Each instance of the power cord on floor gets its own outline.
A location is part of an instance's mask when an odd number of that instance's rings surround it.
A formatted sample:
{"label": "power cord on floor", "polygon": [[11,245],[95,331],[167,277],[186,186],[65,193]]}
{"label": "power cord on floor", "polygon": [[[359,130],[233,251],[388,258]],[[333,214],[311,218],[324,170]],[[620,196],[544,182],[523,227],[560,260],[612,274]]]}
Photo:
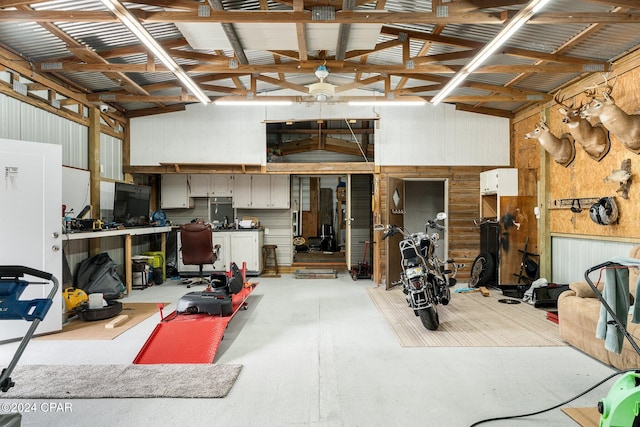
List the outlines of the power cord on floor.
{"label": "power cord on floor", "polygon": [[556,409],[565,405],[579,398],[595,389],[612,378],[618,375],[624,374],[630,372],[637,372],[639,369],[627,369],[629,370],[620,371],[613,374],[607,377],[588,389],[572,398],[552,407],[538,411],[525,414],[499,417],[491,418],[478,421],[472,424],[470,427],[474,427],[487,422],[528,417],[536,415]]}

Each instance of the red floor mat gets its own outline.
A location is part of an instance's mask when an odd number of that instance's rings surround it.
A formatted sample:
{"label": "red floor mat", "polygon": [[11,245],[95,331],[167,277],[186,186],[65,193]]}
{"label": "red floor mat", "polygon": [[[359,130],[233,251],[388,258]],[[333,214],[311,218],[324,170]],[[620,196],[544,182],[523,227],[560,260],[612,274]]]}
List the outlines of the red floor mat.
{"label": "red floor mat", "polygon": [[178,314],[174,312],[169,315],[160,323],[156,327],[134,360],[133,364],[211,364],[214,359],[225,330],[229,322],[238,311],[244,305],[245,301],[257,284],[252,284],[232,297],[233,314],[224,317],[199,314]]}

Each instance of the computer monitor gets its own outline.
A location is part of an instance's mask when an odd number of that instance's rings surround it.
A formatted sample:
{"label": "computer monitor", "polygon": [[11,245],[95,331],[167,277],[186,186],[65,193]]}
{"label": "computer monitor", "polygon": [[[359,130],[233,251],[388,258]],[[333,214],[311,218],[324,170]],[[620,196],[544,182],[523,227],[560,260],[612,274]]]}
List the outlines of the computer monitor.
{"label": "computer monitor", "polygon": [[125,226],[149,226],[150,202],[151,188],[146,186],[115,182],[114,207],[113,214],[115,223],[119,223]]}

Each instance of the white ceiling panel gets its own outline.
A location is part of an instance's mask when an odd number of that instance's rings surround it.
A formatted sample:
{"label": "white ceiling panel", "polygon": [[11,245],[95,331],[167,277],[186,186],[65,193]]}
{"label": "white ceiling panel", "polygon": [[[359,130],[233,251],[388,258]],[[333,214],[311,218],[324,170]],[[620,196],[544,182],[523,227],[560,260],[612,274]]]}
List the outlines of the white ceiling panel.
{"label": "white ceiling panel", "polygon": [[[335,50],[338,42],[339,24],[315,23],[310,24],[306,24],[307,42],[308,49],[313,50]],[[348,43],[347,50],[369,50],[375,48],[382,26],[381,24],[351,24]]]}
{"label": "white ceiling panel", "polygon": [[202,50],[225,49],[233,49],[220,23],[192,23],[176,22],[176,25],[187,40],[190,46],[194,49]]}
{"label": "white ceiling panel", "polygon": [[352,24],[349,34],[349,39],[347,47],[347,50],[370,50],[375,48],[379,36],[382,28],[382,24]]}
{"label": "white ceiling panel", "polygon": [[297,50],[298,46],[295,23],[239,23],[234,25],[235,30],[240,40],[242,47],[249,50]]}
{"label": "white ceiling panel", "polygon": [[308,50],[335,50],[337,45],[339,28],[339,24],[333,24],[320,23],[316,24],[305,24],[306,32],[307,46]]}

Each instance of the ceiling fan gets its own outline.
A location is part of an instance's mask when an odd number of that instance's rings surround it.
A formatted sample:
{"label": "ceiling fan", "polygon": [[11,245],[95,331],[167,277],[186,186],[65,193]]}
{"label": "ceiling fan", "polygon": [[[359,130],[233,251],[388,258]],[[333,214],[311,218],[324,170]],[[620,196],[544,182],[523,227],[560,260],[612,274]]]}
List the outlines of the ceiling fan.
{"label": "ceiling fan", "polygon": [[319,80],[319,82],[309,85],[309,94],[313,97],[315,101],[324,102],[332,98],[335,94],[335,86],[329,83],[325,82],[325,80],[329,74],[328,68],[324,64],[318,66],[314,72],[314,73]]}

